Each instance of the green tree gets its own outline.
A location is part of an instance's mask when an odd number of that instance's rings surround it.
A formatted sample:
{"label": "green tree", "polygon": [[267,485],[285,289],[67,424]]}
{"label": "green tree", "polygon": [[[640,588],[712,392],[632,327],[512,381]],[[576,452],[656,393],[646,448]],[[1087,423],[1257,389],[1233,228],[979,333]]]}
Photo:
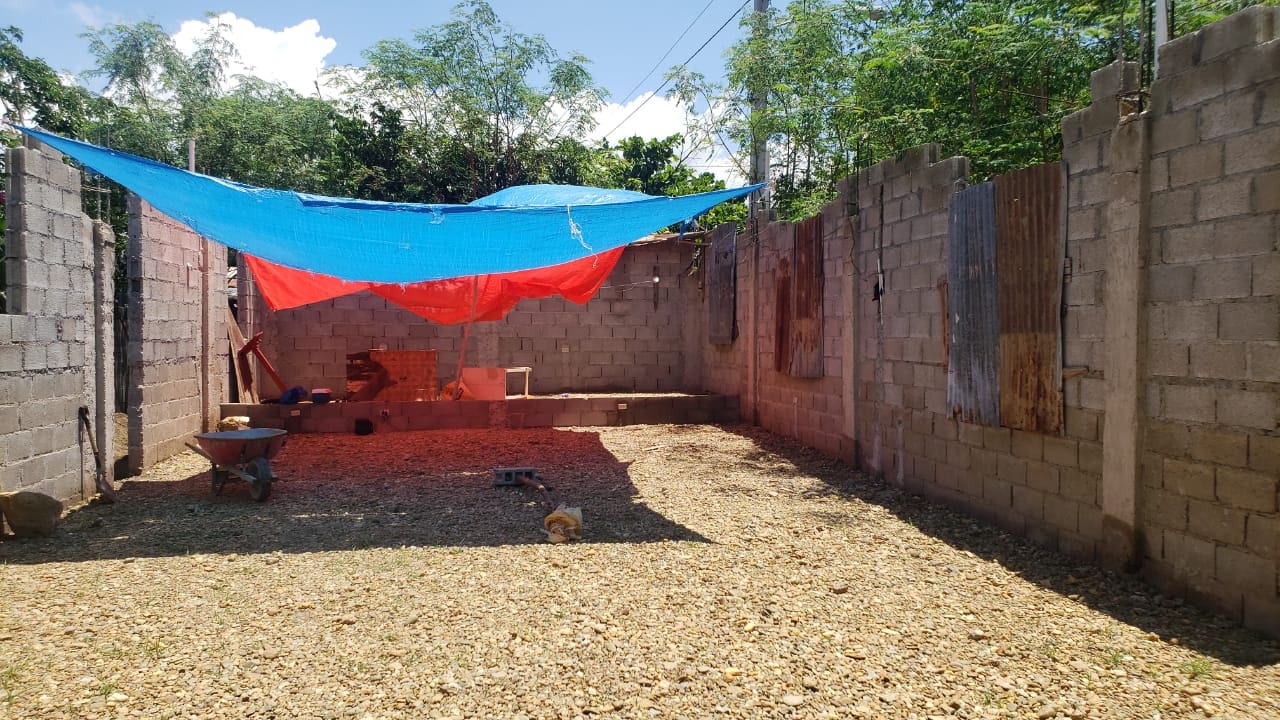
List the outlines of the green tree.
{"label": "green tree", "polygon": [[448,181],[432,184],[430,199],[441,202],[466,201],[512,185],[591,175],[573,160],[587,160],[591,155],[565,138],[579,136],[593,124],[592,115],[602,103],[602,91],[594,86],[583,56],[561,57],[542,36],[517,33],[501,21],[483,0],[469,0],[455,7],[450,22],[416,32],[412,43],[401,40],[383,40],[364,53],[368,63],[357,86],[361,96],[376,99],[402,112],[407,129],[404,139]]}

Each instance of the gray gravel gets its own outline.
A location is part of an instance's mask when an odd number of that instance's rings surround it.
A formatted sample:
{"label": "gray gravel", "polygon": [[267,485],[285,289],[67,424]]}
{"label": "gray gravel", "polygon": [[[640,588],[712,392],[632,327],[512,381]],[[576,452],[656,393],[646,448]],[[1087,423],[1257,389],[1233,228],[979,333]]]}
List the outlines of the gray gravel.
{"label": "gray gravel", "polygon": [[[205,461],[187,453],[121,485],[122,504],[81,507],[53,539],[0,542],[0,717],[29,718],[613,718],[1280,718],[1280,646],[1150,591],[1135,581],[1074,564],[1013,537],[858,476],[837,462],[757,430],[743,427],[638,426],[606,429],[447,432],[293,437],[273,465],[281,478],[266,504],[253,503],[240,483],[213,498]],[[492,487],[489,467],[535,465],[560,498],[584,508],[584,542],[550,546],[541,531],[543,510],[525,490]]]}

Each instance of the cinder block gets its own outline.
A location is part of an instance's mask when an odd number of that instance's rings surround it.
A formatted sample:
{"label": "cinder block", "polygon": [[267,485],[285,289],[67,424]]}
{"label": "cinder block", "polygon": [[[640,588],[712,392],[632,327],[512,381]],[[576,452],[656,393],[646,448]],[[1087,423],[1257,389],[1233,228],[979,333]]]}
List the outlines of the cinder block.
{"label": "cinder block", "polygon": [[1158,341],[1151,341],[1148,354],[1148,371],[1155,376],[1184,377],[1188,375],[1190,364],[1190,346],[1184,343],[1174,343]]}
{"label": "cinder block", "polygon": [[1248,259],[1228,260],[1195,265],[1194,298],[1201,299],[1244,298],[1250,296],[1252,291],[1252,264]]}
{"label": "cinder block", "polygon": [[1232,177],[1197,188],[1196,217],[1199,221],[1246,214],[1250,212],[1250,196],[1253,177]]}
{"label": "cinder block", "polygon": [[1059,438],[1046,435],[1043,440],[1043,459],[1052,464],[1068,467],[1077,467],[1079,460],[1078,456],[1079,446],[1077,441],[1067,438]]}
{"label": "cinder block", "polygon": [[1191,426],[1189,430],[1188,454],[1193,460],[1235,467],[1243,467],[1247,466],[1249,436],[1243,433],[1224,429],[1217,426]]}
{"label": "cinder block", "polygon": [[1218,338],[1225,340],[1252,340],[1273,341],[1280,337],[1280,313],[1274,300],[1261,300],[1263,301],[1225,303],[1221,306]]}
{"label": "cinder block", "polygon": [[1247,378],[1251,380],[1280,383],[1280,344],[1268,343],[1247,343]]}
{"label": "cinder block", "polygon": [[1251,207],[1254,212],[1274,212],[1280,210],[1280,170],[1256,175],[1252,182],[1252,196]]}
{"label": "cinder block", "polygon": [[1198,131],[1197,114],[1193,111],[1183,111],[1156,115],[1152,120],[1150,146],[1153,157],[1179,148],[1190,146],[1198,141]]}
{"label": "cinder block", "polygon": [[1168,419],[1210,423],[1215,421],[1215,390],[1211,387],[1167,385],[1162,388],[1163,404],[1163,417]]}
{"label": "cinder block", "polygon": [[1089,506],[1098,506],[1098,490],[1099,484],[1098,477],[1072,469],[1063,468],[1060,472],[1060,492],[1062,496]]}
{"label": "cinder block", "polygon": [[1194,578],[1212,579],[1215,575],[1216,558],[1213,543],[1179,532],[1166,529],[1163,533],[1163,559],[1171,565],[1180,576]]}
{"label": "cinder block", "polygon": [[1274,558],[1265,558],[1237,548],[1218,546],[1216,550],[1216,567],[1217,579],[1222,582],[1251,594],[1265,594],[1271,597],[1275,596],[1277,566]]}
{"label": "cinder block", "polygon": [[[1176,187],[1197,183],[1221,177],[1224,169],[1224,144],[1215,142],[1203,143],[1176,150],[1169,155],[1169,186]],[[1234,147],[1232,141],[1228,141],[1227,146]]]}
{"label": "cinder block", "polygon": [[1020,485],[1027,485],[1027,461],[1022,459],[1005,455],[999,455],[997,459],[997,477],[1004,482]]}
{"label": "cinder block", "polygon": [[1198,33],[1203,37],[1198,62],[1205,62],[1232,52],[1272,41],[1277,38],[1277,28],[1280,24],[1280,8],[1258,6],[1254,6],[1232,14],[1221,20],[1205,26]]}
{"label": "cinder block", "polygon": [[1245,343],[1228,343],[1198,344],[1190,346],[1190,369],[1192,377],[1220,379],[1244,379],[1246,375]]}
{"label": "cinder block", "polygon": [[1217,496],[1220,501],[1233,507],[1265,513],[1275,513],[1277,508],[1277,479],[1275,475],[1247,471],[1234,468],[1220,467],[1217,471]]}
{"label": "cinder block", "polygon": [[[1196,207],[1195,200],[1196,191],[1192,189],[1166,191],[1152,194],[1150,206],[1151,210],[1150,217],[1151,227],[1156,228],[1189,224],[1195,220],[1194,211]],[[1236,198],[1236,205],[1241,204]]]}
{"label": "cinder block", "polygon": [[1264,557],[1280,557],[1280,517],[1253,514],[1248,516],[1246,523],[1246,545],[1249,550]]}
{"label": "cinder block", "polygon": [[1150,300],[1157,302],[1185,301],[1192,298],[1196,269],[1191,265],[1174,265],[1163,264],[1150,266],[1148,270],[1148,285]]}
{"label": "cinder block", "polygon": [[1230,175],[1262,169],[1280,164],[1280,127],[1270,127],[1227,139],[1225,143],[1225,174]]}
{"label": "cinder block", "polygon": [[1075,531],[1078,527],[1079,509],[1079,503],[1054,495],[1046,495],[1044,499],[1044,518],[1046,522],[1059,528]]}
{"label": "cinder block", "polygon": [[1199,111],[1200,136],[1202,140],[1212,139],[1245,131],[1253,128],[1255,95],[1251,93],[1234,94],[1205,104]]}
{"label": "cinder block", "polygon": [[1152,526],[1181,530],[1185,530],[1187,526],[1189,500],[1181,494],[1159,490],[1154,490],[1143,495],[1141,512],[1145,523]]}
{"label": "cinder block", "polygon": [[1277,426],[1277,416],[1280,394],[1273,392],[1224,389],[1217,389],[1217,410],[1220,423],[1255,428],[1267,431],[1275,430]]}
{"label": "cinder block", "polygon": [[1239,546],[1244,544],[1246,514],[1241,511],[1223,506],[1216,503],[1193,499],[1188,502],[1188,510],[1189,530],[1200,537],[1226,544]]}
{"label": "cinder block", "polygon": [[1191,462],[1165,457],[1163,464],[1163,483],[1166,490],[1187,497],[1210,501],[1215,499],[1215,471],[1212,465]]}
{"label": "cinder block", "polygon": [[1266,256],[1253,258],[1253,269],[1252,290],[1254,296],[1280,296],[1280,254],[1273,254]]}

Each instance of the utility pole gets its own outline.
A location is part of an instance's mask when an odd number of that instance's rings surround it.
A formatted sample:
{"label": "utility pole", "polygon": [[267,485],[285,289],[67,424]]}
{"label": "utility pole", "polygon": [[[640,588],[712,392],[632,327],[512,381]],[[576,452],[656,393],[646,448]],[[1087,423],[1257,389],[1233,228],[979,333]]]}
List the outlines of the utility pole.
{"label": "utility pole", "polygon": [[[752,110],[751,184],[767,182],[769,163],[767,144],[767,134],[759,131],[760,120],[767,106],[767,87],[762,87],[758,79],[760,72],[758,68],[753,74],[756,78],[749,90]],[[754,0],[755,23],[754,38],[758,43],[764,39],[763,23],[770,6],[770,0]],[[767,187],[754,194],[750,212],[753,217],[762,210],[767,211],[769,200],[769,190]],[[755,57],[752,64],[763,62],[761,58]]]}
{"label": "utility pole", "polygon": [[1170,41],[1172,37],[1170,23],[1169,0],[1155,0],[1154,44],[1153,53],[1154,60],[1153,65],[1153,79],[1158,76],[1159,58],[1159,50],[1162,45]]}

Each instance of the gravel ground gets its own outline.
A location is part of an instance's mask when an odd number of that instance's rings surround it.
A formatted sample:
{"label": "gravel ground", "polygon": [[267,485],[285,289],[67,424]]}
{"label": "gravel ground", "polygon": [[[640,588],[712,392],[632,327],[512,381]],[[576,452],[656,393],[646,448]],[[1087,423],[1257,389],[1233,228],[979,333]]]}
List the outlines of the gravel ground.
{"label": "gravel ground", "polygon": [[[0,717],[285,718],[858,718],[1280,718],[1280,646],[1154,593],[1136,582],[1069,562],[1004,533],[857,476],[836,461],[747,427],[637,426],[601,429],[445,432],[293,437],[273,465],[281,478],[266,504],[253,503],[239,482],[213,498],[205,461],[186,453],[122,484],[120,504],[80,508],[52,540],[0,542],[4,599],[0,603]],[[553,547],[542,539],[542,509],[527,491],[492,487],[489,467],[535,465],[559,495],[584,509],[584,542]]]}

